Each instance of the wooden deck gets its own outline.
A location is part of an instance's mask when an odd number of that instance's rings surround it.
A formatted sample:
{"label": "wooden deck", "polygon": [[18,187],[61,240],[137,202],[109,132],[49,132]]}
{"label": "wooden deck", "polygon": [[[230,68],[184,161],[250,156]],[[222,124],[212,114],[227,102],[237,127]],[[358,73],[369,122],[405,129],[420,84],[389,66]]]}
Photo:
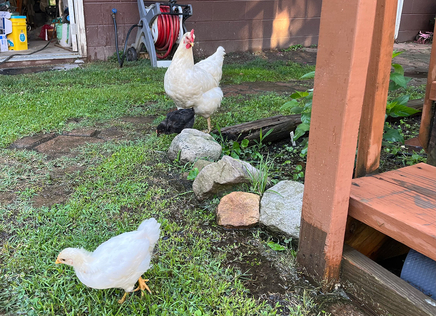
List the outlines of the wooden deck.
{"label": "wooden deck", "polygon": [[435,260],[436,260],[436,167],[420,163],[419,164],[376,175],[354,179],[352,183],[350,198],[349,215],[382,233]]}

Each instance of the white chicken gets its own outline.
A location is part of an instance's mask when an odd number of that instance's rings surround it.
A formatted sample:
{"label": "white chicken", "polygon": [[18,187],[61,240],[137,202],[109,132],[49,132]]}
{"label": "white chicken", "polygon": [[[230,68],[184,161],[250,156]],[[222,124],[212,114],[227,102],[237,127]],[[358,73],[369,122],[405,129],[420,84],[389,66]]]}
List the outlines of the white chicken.
{"label": "white chicken", "polygon": [[206,59],[194,64],[192,48],[195,40],[194,29],[189,32],[185,33],[174,55],[171,63],[165,74],[164,83],[164,87],[166,92],[175,103],[178,109],[194,108],[195,114],[199,115],[207,119],[208,129],[209,133],[211,130],[211,122],[210,117],[217,109],[220,105],[223,97],[223,93],[219,85],[222,75],[222,68],[225,52],[224,48],[220,46],[215,53]]}
{"label": "white chicken", "polygon": [[[142,222],[136,231],[127,232],[114,237],[103,243],[96,248],[94,252],[90,252],[82,248],[67,248],[61,251],[56,260],[56,264],[64,264],[73,266],[77,276],[82,283],[89,287],[97,289],[120,288],[125,289],[125,295],[118,301],[121,305],[125,300],[128,292],[132,292],[138,290],[151,292],[146,283],[147,280],[142,279],[141,275],[150,268],[150,263],[154,247],[159,238],[160,232],[160,225],[153,217]],[[138,279],[140,285],[134,291],[134,286]]]}

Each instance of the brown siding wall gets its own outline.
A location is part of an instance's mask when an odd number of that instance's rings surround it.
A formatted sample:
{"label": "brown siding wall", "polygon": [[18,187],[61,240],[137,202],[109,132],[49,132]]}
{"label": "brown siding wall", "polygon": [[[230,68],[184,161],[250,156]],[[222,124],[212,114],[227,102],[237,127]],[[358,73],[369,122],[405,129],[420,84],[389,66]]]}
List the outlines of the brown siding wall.
{"label": "brown siding wall", "polygon": [[[186,25],[188,31],[194,27],[197,41],[195,48],[197,54],[211,54],[220,44],[228,52],[249,50],[253,51],[272,48],[282,48],[297,44],[309,45],[317,43],[318,35],[321,0],[203,0],[191,1],[177,1],[181,4],[191,4],[193,8],[193,16],[187,20]],[[105,60],[115,53],[115,39],[113,21],[111,15],[111,9],[115,7],[118,11],[117,17],[119,48],[124,45],[125,37],[130,26],[139,22],[139,16],[137,2],[130,0],[111,0],[105,1],[85,0],[84,5],[88,47],[88,59],[93,60]],[[129,43],[134,41],[136,31],[133,31],[129,39]]]}
{"label": "brown siding wall", "polygon": [[432,0],[404,0],[401,22],[400,23],[400,27],[397,39],[398,42],[413,41],[415,37],[419,31],[433,31],[434,25],[430,23],[434,18],[436,14],[436,1]]}
{"label": "brown siding wall", "polygon": [[[199,0],[185,1],[179,0],[179,4],[191,4],[193,8],[193,16],[188,19],[186,25],[187,29],[195,29],[197,43],[194,47],[197,55],[210,54],[220,45],[225,48],[226,52],[243,51],[255,51],[272,48],[285,48],[295,44],[312,45],[318,42],[319,23],[322,0]],[[131,25],[138,23],[139,17],[137,2],[133,0],[84,0],[85,20],[87,33],[88,51],[88,59],[93,60],[105,60],[115,53],[115,37],[111,9],[117,8],[118,39],[120,48],[124,45],[126,34]],[[425,31],[432,30],[432,25],[428,22],[436,16],[436,0],[405,0],[399,33],[397,41],[401,42],[413,40],[419,30]],[[128,42],[133,43],[137,31],[133,31]]]}

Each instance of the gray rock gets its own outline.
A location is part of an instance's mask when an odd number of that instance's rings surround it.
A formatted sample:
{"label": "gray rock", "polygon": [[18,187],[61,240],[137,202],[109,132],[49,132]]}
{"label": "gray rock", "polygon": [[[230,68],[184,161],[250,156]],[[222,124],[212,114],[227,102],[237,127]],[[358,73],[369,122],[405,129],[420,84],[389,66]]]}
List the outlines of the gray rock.
{"label": "gray rock", "polygon": [[294,238],[299,238],[302,205],[304,185],[298,182],[286,180],[280,182],[265,192],[261,200],[260,217],[260,223],[275,231],[279,231],[291,236]]}
{"label": "gray rock", "polygon": [[222,149],[220,144],[217,143],[211,135],[202,132],[195,129],[184,129],[181,133],[176,136],[173,140],[168,151],[168,155],[171,160],[179,158],[181,162],[193,162],[201,158],[203,158],[215,161],[220,157]]}
{"label": "gray rock", "polygon": [[227,190],[236,185],[244,183],[250,183],[250,174],[257,176],[260,172],[248,163],[246,162],[235,159],[229,156],[225,156],[219,161],[205,166],[197,176],[193,184],[193,190],[198,200],[202,200],[207,197],[220,192]]}

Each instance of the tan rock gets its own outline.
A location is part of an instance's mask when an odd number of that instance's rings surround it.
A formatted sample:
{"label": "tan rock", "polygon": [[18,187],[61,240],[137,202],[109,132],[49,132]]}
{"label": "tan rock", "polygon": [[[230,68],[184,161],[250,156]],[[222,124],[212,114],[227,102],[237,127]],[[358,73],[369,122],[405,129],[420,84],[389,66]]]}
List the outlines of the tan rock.
{"label": "tan rock", "polygon": [[228,228],[247,228],[256,225],[259,221],[259,208],[260,196],[251,193],[241,192],[232,192],[221,199],[217,209],[217,221],[218,225]]}

